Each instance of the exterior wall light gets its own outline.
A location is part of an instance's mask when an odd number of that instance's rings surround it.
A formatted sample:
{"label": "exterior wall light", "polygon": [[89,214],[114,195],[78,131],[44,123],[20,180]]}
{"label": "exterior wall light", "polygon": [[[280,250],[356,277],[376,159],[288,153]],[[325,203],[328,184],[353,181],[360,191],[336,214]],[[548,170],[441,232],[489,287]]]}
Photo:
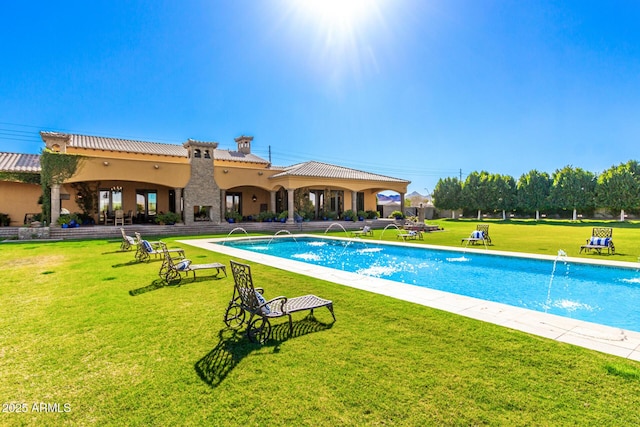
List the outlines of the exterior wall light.
{"label": "exterior wall light", "polygon": [[224,174],[225,172],[225,174],[229,172],[228,169],[224,169],[223,172]]}
{"label": "exterior wall light", "polygon": [[159,165],[157,164],[155,164],[154,167],[155,169],[159,169]]}
{"label": "exterior wall light", "polygon": [[255,202],[257,201],[257,196],[254,194],[252,197],[252,201]]}
{"label": "exterior wall light", "polygon": [[109,166],[109,162],[108,161],[104,161],[103,164],[105,167],[108,166]]}

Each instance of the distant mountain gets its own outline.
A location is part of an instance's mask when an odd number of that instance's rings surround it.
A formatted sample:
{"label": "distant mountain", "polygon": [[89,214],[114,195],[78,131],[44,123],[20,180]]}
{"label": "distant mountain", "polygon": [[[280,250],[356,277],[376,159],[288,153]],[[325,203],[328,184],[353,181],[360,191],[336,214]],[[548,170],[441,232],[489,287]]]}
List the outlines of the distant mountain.
{"label": "distant mountain", "polygon": [[[380,193],[379,192],[378,197],[379,202],[400,202],[400,195],[398,194],[387,195]],[[414,192],[405,195],[405,199],[409,199],[413,197],[414,197],[431,200],[429,196],[427,196],[423,195],[416,191],[412,191]]]}
{"label": "distant mountain", "polygon": [[393,201],[398,202],[400,201],[400,194],[386,195],[380,193],[376,196],[378,196],[378,200],[381,202]]}

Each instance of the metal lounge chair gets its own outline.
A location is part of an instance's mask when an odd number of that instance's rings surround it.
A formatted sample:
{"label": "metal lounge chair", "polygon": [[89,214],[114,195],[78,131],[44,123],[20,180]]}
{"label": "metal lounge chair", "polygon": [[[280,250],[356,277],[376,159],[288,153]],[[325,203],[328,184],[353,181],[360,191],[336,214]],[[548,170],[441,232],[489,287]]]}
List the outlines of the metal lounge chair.
{"label": "metal lounge chair", "polygon": [[[159,245],[163,242],[155,241],[151,242],[143,239],[142,238],[139,232],[135,233],[137,244],[137,248],[135,256],[136,260],[143,262],[148,262],[152,254],[155,258],[159,256],[164,258],[165,252],[164,253]],[[167,250],[167,253],[173,254],[177,254],[184,259],[185,256],[183,248],[173,248]]]}
{"label": "metal lounge chair", "polygon": [[362,229],[358,230],[351,231],[351,235],[356,237],[367,236],[373,236],[373,231],[369,225],[365,225]]}
{"label": "metal lounge chair", "polygon": [[[321,298],[314,295],[308,295],[292,298],[281,296],[267,300],[263,295],[265,291],[261,288],[254,287],[250,266],[230,260],[234,281],[234,294],[225,313],[224,321],[228,327],[239,329],[246,323],[247,327],[247,334],[250,340],[262,344],[268,341],[271,335],[271,326],[270,319],[287,316],[289,320],[289,335],[293,333],[292,313],[309,310],[312,315],[315,308],[327,307],[335,321],[332,301]],[[248,312],[249,319],[245,320]]]}
{"label": "metal lounge chair", "polygon": [[136,244],[136,240],[132,237],[127,235],[124,229],[125,228],[120,227],[123,239],[121,245],[121,251],[127,251]]}
{"label": "metal lounge chair", "polygon": [[598,254],[601,254],[602,250],[606,249],[609,254],[615,254],[615,247],[612,239],[612,235],[613,229],[606,227],[594,227],[592,230],[592,236],[587,240],[585,245],[582,245],[580,249],[580,253],[584,251],[589,252],[594,249]]}
{"label": "metal lounge chair", "polygon": [[403,224],[403,229],[411,231],[417,231],[428,232],[437,231],[441,228],[436,225],[429,225],[423,222],[422,223],[410,220],[406,220],[404,226]]}
{"label": "metal lounge chair", "polygon": [[163,256],[164,262],[160,269],[159,274],[161,278],[164,278],[167,283],[177,282],[178,284],[182,279],[182,273],[184,273],[186,278],[189,272],[193,272],[193,280],[196,281],[196,270],[212,269],[216,269],[216,276],[222,271],[226,278],[227,274],[225,265],[220,263],[196,264],[192,264],[190,259],[182,257],[173,257],[164,242],[160,242],[160,247],[164,254]]}
{"label": "metal lounge chair", "polygon": [[409,240],[417,240],[415,239],[423,240],[423,235],[422,231],[416,230],[405,230],[407,231],[400,232],[396,235],[398,239],[402,238],[404,241]]}
{"label": "metal lounge chair", "polygon": [[472,233],[470,237],[461,239],[461,243],[468,242],[468,244],[475,244],[479,242],[488,244],[492,244],[491,239],[489,235],[489,224],[478,224],[476,228]]}

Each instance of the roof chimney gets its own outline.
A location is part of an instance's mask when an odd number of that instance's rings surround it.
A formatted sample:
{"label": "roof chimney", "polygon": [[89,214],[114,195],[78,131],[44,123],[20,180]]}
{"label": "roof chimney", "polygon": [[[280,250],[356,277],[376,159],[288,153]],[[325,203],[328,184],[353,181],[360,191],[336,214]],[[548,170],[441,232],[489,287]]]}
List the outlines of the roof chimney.
{"label": "roof chimney", "polygon": [[234,139],[237,143],[238,147],[238,152],[245,154],[250,154],[251,152],[251,143],[254,137],[250,136],[244,136],[244,135]]}

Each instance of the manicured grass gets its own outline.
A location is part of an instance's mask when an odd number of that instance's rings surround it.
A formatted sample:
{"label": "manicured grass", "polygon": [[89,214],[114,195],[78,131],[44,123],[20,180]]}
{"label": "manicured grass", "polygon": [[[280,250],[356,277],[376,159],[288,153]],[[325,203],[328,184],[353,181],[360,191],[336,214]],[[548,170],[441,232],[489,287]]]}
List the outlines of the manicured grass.
{"label": "manicured grass", "polygon": [[[468,237],[478,224],[489,224],[489,232],[493,244],[487,247],[488,250],[508,251],[556,255],[561,248],[568,256],[600,260],[640,262],[640,223],[635,221],[622,223],[615,221],[582,221],[574,223],[567,221],[544,221],[538,222],[531,220],[500,221],[494,220],[481,221],[467,220],[439,220],[427,221],[427,223],[439,225],[444,231],[424,233],[424,240],[416,240],[410,242],[458,247],[462,249],[466,245],[460,240]],[[594,251],[580,253],[580,246],[585,244],[591,235],[592,227],[612,227],[616,251],[614,255],[608,255],[606,249],[601,255]],[[379,238],[382,234],[383,240],[397,241],[397,230],[390,226],[386,231],[374,230],[374,238]],[[485,248],[480,244],[475,244],[473,248]],[[340,232],[331,232],[327,234],[340,235]]]}
{"label": "manicured grass", "polygon": [[[599,425],[637,425],[640,421],[640,363],[572,346],[460,316],[264,266],[253,263],[255,285],[264,287],[267,297],[312,293],[334,300],[337,321],[334,325],[327,310],[317,310],[315,320],[297,313],[293,337],[288,337],[285,319],[275,322],[275,339],[263,346],[250,344],[242,334],[226,329],[222,317],[233,291],[232,279],[204,277],[175,286],[164,286],[158,279],[159,262],[133,263],[133,252],[118,253],[119,243],[99,240],[50,243],[10,243],[0,245],[0,401],[27,405],[28,413],[0,413],[0,425],[223,425]],[[589,236],[591,225],[580,226],[503,224],[495,222],[490,228],[495,249],[555,254],[560,248],[575,256],[582,241]],[[476,225],[471,221],[440,221],[446,231],[425,235],[425,243],[457,245]],[[614,231],[615,244],[624,255],[591,257],[631,260],[638,247],[639,230],[632,227]],[[187,255],[196,262],[219,261],[228,265],[229,257],[186,246]],[[64,411],[67,403],[70,412],[39,413],[32,410],[43,402]],[[395,240],[395,232],[389,228],[383,238]],[[529,233],[543,235],[533,245]],[[179,245],[173,239],[165,239],[171,248]]]}

